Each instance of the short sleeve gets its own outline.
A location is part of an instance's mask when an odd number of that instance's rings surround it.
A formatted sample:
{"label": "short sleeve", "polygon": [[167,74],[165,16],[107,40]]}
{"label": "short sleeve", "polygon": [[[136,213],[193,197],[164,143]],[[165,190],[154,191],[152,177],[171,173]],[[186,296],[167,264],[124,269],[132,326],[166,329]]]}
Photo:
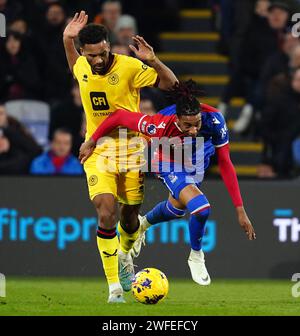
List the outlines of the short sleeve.
{"label": "short sleeve", "polygon": [[155,69],[145,64],[139,60],[132,58],[132,60],[131,64],[134,75],[133,80],[133,87],[138,89],[139,88],[153,86],[157,83],[158,79],[158,75]]}
{"label": "short sleeve", "polygon": [[80,56],[76,61],[76,62],[73,67],[73,73],[74,77],[78,80],[79,77],[80,79],[80,74],[82,67],[82,60],[83,56]]}
{"label": "short sleeve", "polygon": [[213,113],[212,120],[213,127],[212,142],[215,147],[221,147],[225,145],[229,142],[229,134],[227,126],[224,118],[222,114],[218,112],[217,113]]}

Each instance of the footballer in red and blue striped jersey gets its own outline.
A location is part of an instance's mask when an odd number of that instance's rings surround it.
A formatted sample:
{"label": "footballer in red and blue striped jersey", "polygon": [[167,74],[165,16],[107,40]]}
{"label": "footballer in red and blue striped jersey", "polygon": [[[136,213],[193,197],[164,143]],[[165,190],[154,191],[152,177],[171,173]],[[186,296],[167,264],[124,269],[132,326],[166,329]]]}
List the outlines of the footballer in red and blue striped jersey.
{"label": "footballer in red and blue striped jersey", "polygon": [[[204,176],[204,172],[209,165],[210,157],[216,153],[220,172],[237,212],[238,222],[247,234],[249,241],[256,238],[255,232],[244,208],[236,173],[230,158],[228,130],[223,116],[214,108],[205,104],[199,104],[197,97],[198,90],[195,82],[189,81],[185,83],[179,83],[170,93],[176,103],[166,108],[153,116],[144,115],[140,113],[133,113],[123,110],[117,110],[106,119],[98,128],[88,142],[82,145],[80,156],[83,162],[94,148],[97,140],[110,132],[117,127],[122,126],[140,132],[153,139],[160,139],[165,137],[171,140],[177,137],[183,142],[187,139],[189,144],[192,144],[201,137],[203,146],[199,148],[203,155],[197,156],[197,147],[192,153],[192,161],[202,161],[201,168],[191,172],[179,168],[174,154],[168,157],[159,149],[156,158],[159,164],[157,174],[170,191],[168,200],[159,203],[141,219],[140,238],[136,242],[132,253],[138,256],[144,233],[148,227],[155,224],[184,216],[187,209],[190,214],[189,227],[190,233],[191,251],[188,261],[193,280],[201,285],[209,285],[211,281],[205,265],[204,256],[202,249],[202,239],[205,229],[205,224],[210,213],[210,205],[207,199],[200,189],[202,179],[199,180],[198,175]],[[170,161],[169,170],[165,171],[162,166],[166,161]]]}

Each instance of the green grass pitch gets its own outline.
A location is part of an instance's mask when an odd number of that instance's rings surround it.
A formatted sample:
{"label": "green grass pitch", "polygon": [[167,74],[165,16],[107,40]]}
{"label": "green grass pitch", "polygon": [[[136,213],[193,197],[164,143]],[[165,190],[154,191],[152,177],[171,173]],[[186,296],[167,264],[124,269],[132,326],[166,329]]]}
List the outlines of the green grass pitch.
{"label": "green grass pitch", "polygon": [[48,278],[8,278],[6,286],[6,298],[0,298],[0,316],[7,315],[101,315],[109,316],[122,315],[156,315],[160,316],[185,315],[300,315],[300,298],[293,298],[291,294],[292,283],[288,281],[250,280],[215,280],[209,287],[201,287],[189,280],[169,279],[170,289],[168,296],[164,301],[156,305],[144,305],[136,302],[131,293],[125,294],[127,304],[107,304],[107,288],[104,279],[88,278],[84,279]]}

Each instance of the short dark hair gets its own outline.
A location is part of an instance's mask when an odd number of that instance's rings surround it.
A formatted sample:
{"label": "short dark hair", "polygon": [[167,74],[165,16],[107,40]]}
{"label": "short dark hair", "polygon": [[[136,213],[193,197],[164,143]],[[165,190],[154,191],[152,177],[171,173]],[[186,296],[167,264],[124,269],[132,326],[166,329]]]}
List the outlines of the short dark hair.
{"label": "short dark hair", "polygon": [[169,91],[168,96],[176,105],[176,113],[178,116],[187,115],[196,115],[201,112],[201,106],[198,100],[199,96],[203,95],[203,92],[196,82],[191,79],[185,82],[180,82],[174,85],[173,90]]}
{"label": "short dark hair", "polygon": [[105,26],[98,24],[94,24],[92,23],[85,26],[85,27],[80,30],[78,38],[81,46],[82,47],[86,44],[96,44],[100,42],[105,40],[108,41],[108,32]]}

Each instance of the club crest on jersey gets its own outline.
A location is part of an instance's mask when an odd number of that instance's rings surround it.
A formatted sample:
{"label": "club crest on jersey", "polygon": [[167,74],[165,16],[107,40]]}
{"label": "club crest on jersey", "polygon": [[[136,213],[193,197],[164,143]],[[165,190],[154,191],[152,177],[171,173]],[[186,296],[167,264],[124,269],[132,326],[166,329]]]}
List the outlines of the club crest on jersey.
{"label": "club crest on jersey", "polygon": [[149,67],[145,64],[142,64],[142,68],[143,70],[147,70],[148,68]]}
{"label": "club crest on jersey", "polygon": [[108,80],[109,84],[114,85],[115,85],[119,82],[119,78],[118,74],[114,73],[112,74],[108,77]]}
{"label": "club crest on jersey", "polygon": [[157,130],[155,125],[153,124],[151,124],[147,126],[146,131],[148,134],[152,135],[156,134]]}
{"label": "club crest on jersey", "polygon": [[82,81],[87,82],[88,82],[88,76],[89,75],[85,74],[84,73]]}

